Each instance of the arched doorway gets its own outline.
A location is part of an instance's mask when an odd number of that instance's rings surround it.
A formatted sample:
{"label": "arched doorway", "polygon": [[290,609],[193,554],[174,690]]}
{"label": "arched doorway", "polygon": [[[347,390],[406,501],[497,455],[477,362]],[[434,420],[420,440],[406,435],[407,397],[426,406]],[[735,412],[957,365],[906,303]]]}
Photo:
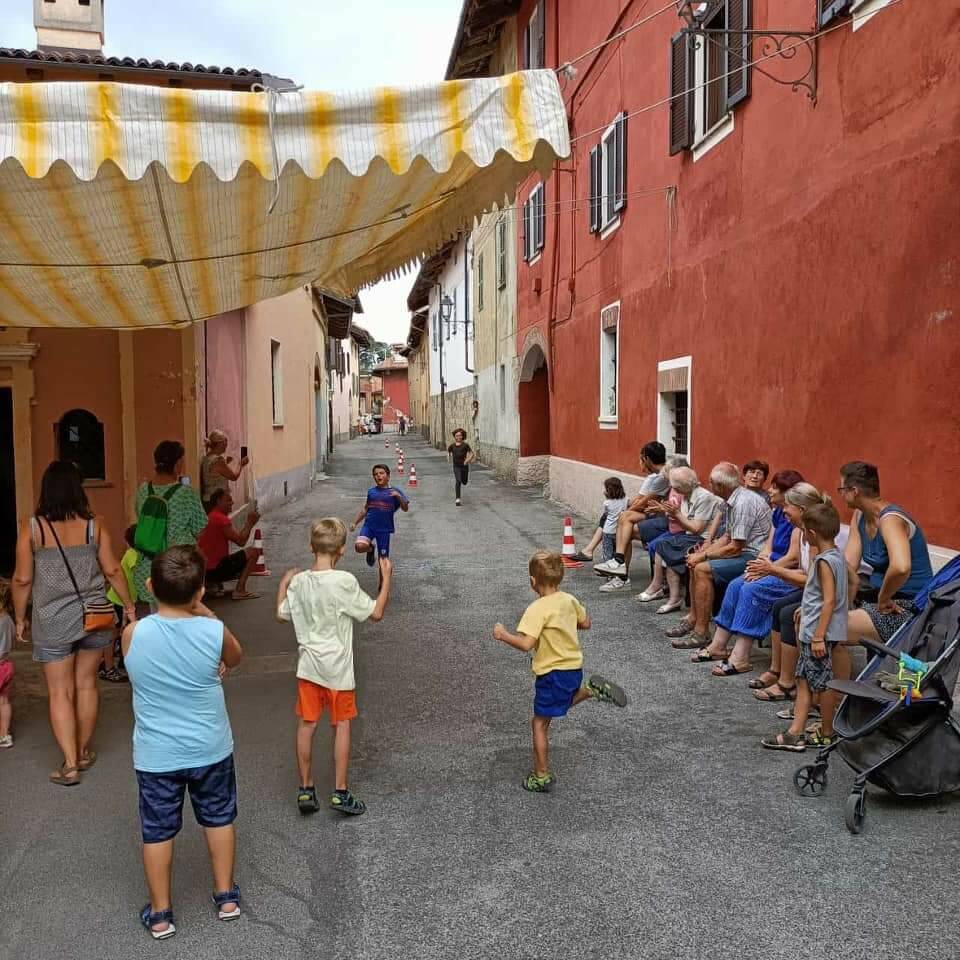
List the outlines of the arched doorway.
{"label": "arched doorway", "polygon": [[534,330],[527,340],[520,369],[518,403],[520,426],[518,472],[518,483],[532,483],[548,482],[549,477],[550,431],[550,404],[547,361],[541,336]]}

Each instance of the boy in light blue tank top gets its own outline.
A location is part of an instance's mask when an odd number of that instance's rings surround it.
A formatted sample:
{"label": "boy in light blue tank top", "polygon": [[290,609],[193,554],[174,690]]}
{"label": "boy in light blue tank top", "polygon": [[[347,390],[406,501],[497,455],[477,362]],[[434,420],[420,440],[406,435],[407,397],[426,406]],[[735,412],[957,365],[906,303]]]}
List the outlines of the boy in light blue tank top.
{"label": "boy in light blue tank top", "polygon": [[171,898],[171,874],[174,839],[181,827],[184,796],[188,789],[195,816],[205,830],[214,876],[213,900],[220,920],[233,920],[240,916],[240,891],[234,880],[236,795],[232,734],[221,682],[224,670],[239,663],[243,652],[235,637],[202,602],[206,564],[202,555],[192,546],[174,546],[153,559],[148,588],[158,602],[157,613],[126,627],[121,644],[133,693],[134,718],[133,757],[138,784],[143,846],[143,862],[151,901],[141,911],[140,920],[154,939],[164,939],[176,933]]}

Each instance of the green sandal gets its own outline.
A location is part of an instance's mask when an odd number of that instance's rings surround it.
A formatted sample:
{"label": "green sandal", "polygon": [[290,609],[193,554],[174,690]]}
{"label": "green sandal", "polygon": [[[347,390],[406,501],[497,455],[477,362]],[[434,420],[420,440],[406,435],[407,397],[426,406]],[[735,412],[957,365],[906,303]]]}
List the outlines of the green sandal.
{"label": "green sandal", "polygon": [[549,772],[543,775],[539,775],[532,771],[522,782],[522,787],[529,792],[547,793],[552,791],[553,786],[555,782],[555,778],[553,774]]}

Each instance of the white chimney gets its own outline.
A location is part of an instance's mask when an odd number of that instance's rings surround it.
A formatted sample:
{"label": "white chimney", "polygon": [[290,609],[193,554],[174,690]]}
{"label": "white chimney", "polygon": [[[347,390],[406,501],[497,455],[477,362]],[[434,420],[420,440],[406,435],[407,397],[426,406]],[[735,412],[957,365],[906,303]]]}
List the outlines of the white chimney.
{"label": "white chimney", "polygon": [[103,47],[104,23],[103,0],[34,0],[34,22],[37,33],[37,49],[65,49],[100,53]]}

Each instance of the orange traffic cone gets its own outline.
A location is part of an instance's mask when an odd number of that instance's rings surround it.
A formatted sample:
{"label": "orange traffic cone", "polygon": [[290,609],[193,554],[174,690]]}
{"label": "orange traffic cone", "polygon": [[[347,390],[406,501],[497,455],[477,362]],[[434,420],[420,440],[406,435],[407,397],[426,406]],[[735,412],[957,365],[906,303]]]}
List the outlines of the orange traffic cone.
{"label": "orange traffic cone", "polygon": [[384,442],[384,447],[387,449],[389,449],[389,442],[386,438]]}
{"label": "orange traffic cone", "polygon": [[576,553],[575,541],[571,517],[566,517],[564,521],[564,527],[562,548],[561,555],[564,566],[570,568],[577,568],[582,566],[582,563],[573,559]]}
{"label": "orange traffic cone", "polygon": [[267,568],[265,562],[265,554],[263,548],[263,543],[262,532],[260,528],[256,528],[254,536],[253,546],[261,550],[255,567],[250,576],[270,576],[270,572]]}
{"label": "orange traffic cone", "polygon": [[408,487],[418,487],[418,482],[416,474],[415,464],[411,462],[410,474],[408,482]]}
{"label": "orange traffic cone", "polygon": [[404,475],[404,463],[402,455],[398,457],[397,470],[399,475]]}

